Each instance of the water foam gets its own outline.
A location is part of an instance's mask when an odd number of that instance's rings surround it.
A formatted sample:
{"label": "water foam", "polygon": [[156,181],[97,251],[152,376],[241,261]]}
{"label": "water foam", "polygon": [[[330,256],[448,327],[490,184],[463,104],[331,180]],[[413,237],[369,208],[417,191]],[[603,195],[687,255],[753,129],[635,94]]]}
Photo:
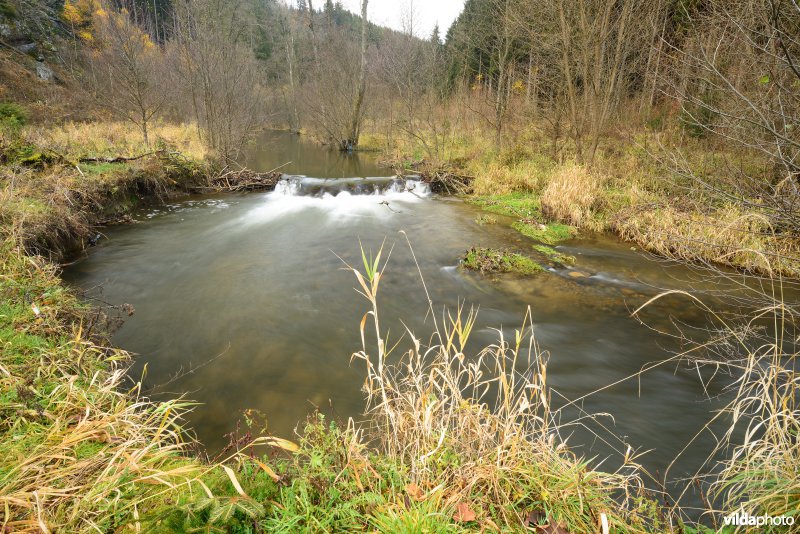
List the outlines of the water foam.
{"label": "water foam", "polygon": [[313,210],[324,215],[332,220],[341,220],[374,217],[386,218],[405,211],[409,206],[423,201],[430,197],[431,193],[428,185],[418,180],[408,179],[361,179],[323,180],[301,177],[280,180],[274,191],[266,195],[263,204],[253,209],[244,216],[243,223],[248,225],[268,223],[296,213]]}

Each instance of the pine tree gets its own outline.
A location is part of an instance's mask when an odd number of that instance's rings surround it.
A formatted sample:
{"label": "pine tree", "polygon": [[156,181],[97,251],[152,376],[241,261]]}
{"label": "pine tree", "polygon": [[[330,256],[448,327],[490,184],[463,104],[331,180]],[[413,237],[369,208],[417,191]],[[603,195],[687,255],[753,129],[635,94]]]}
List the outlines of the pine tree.
{"label": "pine tree", "polygon": [[436,23],[431,34],[430,38],[430,42],[437,45],[441,44],[440,28],[439,27],[438,23]]}

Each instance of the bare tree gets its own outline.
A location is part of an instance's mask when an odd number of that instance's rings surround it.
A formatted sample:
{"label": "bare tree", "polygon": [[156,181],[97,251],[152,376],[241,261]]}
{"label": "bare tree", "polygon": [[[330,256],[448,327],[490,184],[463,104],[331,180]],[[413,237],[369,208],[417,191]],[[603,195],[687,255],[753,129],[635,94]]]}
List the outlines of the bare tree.
{"label": "bare tree", "polygon": [[231,159],[237,156],[262,116],[263,103],[265,99],[259,67],[248,44],[245,21],[247,4],[242,0],[227,2],[220,0],[181,0],[175,3],[176,17],[176,35],[174,45],[182,78],[189,89],[193,112],[205,140],[223,159]]}
{"label": "bare tree", "polygon": [[583,0],[576,2],[557,1],[557,7],[559,34],[557,43],[561,50],[561,66],[571,130],[578,160],[589,164],[593,163],[601,137],[622,97],[626,94],[629,75],[648,49],[643,30],[647,28],[652,4],[641,0]]}
{"label": "bare tree", "polygon": [[368,0],[362,0],[361,9],[361,43],[360,66],[357,92],[353,106],[352,117],[349,132],[347,137],[342,143],[340,148],[345,149],[349,149],[358,146],[359,141],[362,116],[362,109],[366,88],[367,64],[367,33],[368,27],[367,12]]}
{"label": "bare tree", "polygon": [[508,110],[514,91],[518,63],[524,60],[527,64],[528,56],[522,37],[526,34],[520,32],[520,27],[516,24],[519,12],[530,7],[522,5],[522,0],[482,0],[467,2],[463,17],[448,34],[448,47],[456,63],[461,63],[457,68],[472,89],[472,97],[462,103],[494,130],[495,143],[498,147],[502,145],[508,116]]}
{"label": "bare tree", "polygon": [[287,72],[289,88],[289,100],[288,104],[289,110],[289,118],[290,129],[294,131],[299,131],[300,127],[297,98],[297,88],[298,84],[297,75],[297,61],[295,51],[295,39],[296,31],[293,17],[289,17],[288,19],[284,19],[284,24],[286,60]]}
{"label": "bare tree", "polygon": [[158,85],[158,74],[163,65],[163,58],[160,50],[142,28],[135,24],[127,10],[102,9],[97,11],[94,23],[97,44],[91,51],[89,56],[95,74],[94,79],[97,84],[95,92],[100,102],[115,114],[136,124],[141,130],[145,144],[150,144],[148,129],[149,124],[165,102],[167,93]]}
{"label": "bare tree", "polygon": [[[690,135],[711,137],[736,146],[739,161],[729,160],[726,174],[714,181],[694,171],[680,154],[672,152],[673,169],[710,194],[714,198],[744,206],[750,211],[766,215],[778,232],[800,233],[800,89],[800,4],[781,0],[736,3],[716,2],[703,14],[694,14],[691,19],[692,39],[681,48],[671,45],[676,64],[675,75],[669,80],[673,95],[682,102],[682,117]],[[742,163],[749,155],[763,157],[772,165],[769,170]]]}
{"label": "bare tree", "polygon": [[446,67],[437,30],[432,35],[429,41],[424,41],[414,37],[412,33],[415,26],[415,14],[413,10],[409,10],[403,20],[405,30],[402,35],[395,34],[387,36],[381,45],[378,57],[376,62],[379,80],[386,88],[389,95],[389,101],[400,107],[400,114],[395,118],[391,105],[388,110],[391,129],[397,127],[402,133],[422,144],[430,160],[441,160],[443,156],[442,152],[447,135],[452,132],[447,120],[442,120],[442,116],[448,105],[446,86],[443,82],[443,73]]}

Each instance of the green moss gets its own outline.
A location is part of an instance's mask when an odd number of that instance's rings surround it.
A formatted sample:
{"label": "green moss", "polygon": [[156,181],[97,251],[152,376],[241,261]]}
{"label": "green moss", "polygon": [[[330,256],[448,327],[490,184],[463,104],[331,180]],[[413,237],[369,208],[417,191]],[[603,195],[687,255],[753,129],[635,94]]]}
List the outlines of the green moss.
{"label": "green moss", "polygon": [[537,251],[545,255],[547,258],[555,263],[562,265],[570,265],[575,263],[576,259],[574,256],[566,255],[559,252],[550,246],[546,245],[535,245],[533,248]]}
{"label": "green moss", "polygon": [[527,218],[539,215],[540,211],[540,203],[539,198],[533,195],[524,193],[511,193],[507,194],[471,197],[468,201],[490,212],[513,217]]}
{"label": "green moss", "polygon": [[480,271],[482,273],[514,273],[526,275],[532,275],[544,271],[544,268],[529,257],[516,253],[487,248],[474,247],[467,251],[465,255],[462,259],[462,266],[467,269]]}
{"label": "green moss", "polygon": [[512,227],[524,235],[545,244],[550,245],[573,238],[577,235],[577,230],[575,227],[558,223],[551,223],[546,225],[533,222],[519,221],[512,224]]}

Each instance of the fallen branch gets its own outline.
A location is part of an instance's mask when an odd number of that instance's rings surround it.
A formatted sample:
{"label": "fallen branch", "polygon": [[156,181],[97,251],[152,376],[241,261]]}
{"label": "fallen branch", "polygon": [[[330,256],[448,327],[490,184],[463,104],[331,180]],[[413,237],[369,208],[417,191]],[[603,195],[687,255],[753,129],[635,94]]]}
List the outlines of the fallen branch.
{"label": "fallen branch", "polygon": [[[428,184],[432,192],[439,194],[458,195],[464,195],[469,194],[473,191],[472,184],[476,178],[470,175],[462,174],[449,165],[437,164],[432,164],[422,160],[412,164],[411,168],[415,170],[417,174],[423,182]],[[407,176],[407,168],[396,165],[390,165],[398,176]]]}
{"label": "fallen branch", "polygon": [[81,163],[120,163],[134,161],[153,155],[163,155],[166,151],[162,150],[158,150],[131,157],[118,156],[116,157],[81,157],[78,161]]}

